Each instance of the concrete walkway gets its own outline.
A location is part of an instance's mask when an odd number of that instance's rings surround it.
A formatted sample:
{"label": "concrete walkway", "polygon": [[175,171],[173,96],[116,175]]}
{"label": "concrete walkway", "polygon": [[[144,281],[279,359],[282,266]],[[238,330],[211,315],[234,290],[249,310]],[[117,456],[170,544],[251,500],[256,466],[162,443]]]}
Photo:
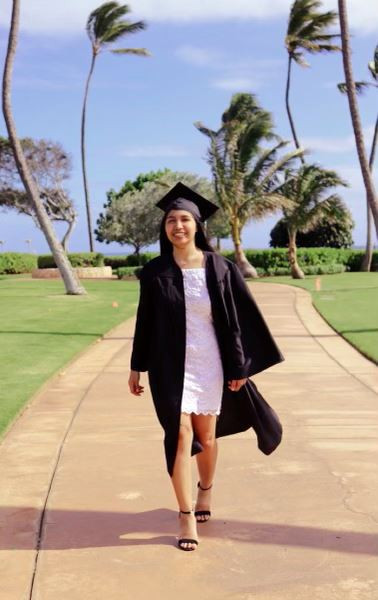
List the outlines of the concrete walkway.
{"label": "concrete walkway", "polygon": [[154,600],[177,598],[184,600],[378,600],[378,381],[377,368],[333,332],[313,309],[308,292],[289,286],[259,283],[251,288],[287,361],[253,378],[257,386],[283,419],[284,441],[270,458],[258,451],[252,431],[220,440],[219,469],[214,487],[213,519],[200,527],[199,549],[189,554],[176,549],[177,509],[163,460],[162,433],[154,413],[145,375],[145,398],[132,397],[126,389],[134,320],[127,321],[89,349],[40,391],[0,444],[0,600]]}

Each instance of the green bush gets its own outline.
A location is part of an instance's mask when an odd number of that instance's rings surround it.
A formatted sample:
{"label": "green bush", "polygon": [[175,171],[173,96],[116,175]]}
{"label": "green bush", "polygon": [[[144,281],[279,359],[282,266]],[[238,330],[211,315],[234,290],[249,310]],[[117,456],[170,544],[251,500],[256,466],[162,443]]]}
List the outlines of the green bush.
{"label": "green bush", "polygon": [[153,258],[160,253],[154,252],[145,252],[147,253],[142,253],[137,256],[136,254],[132,254],[120,256],[108,256],[104,257],[104,262],[105,266],[110,266],[114,269],[121,267],[126,267],[143,266]]}
{"label": "green bush", "polygon": [[[84,253],[70,253],[67,255],[72,267],[97,267],[104,266],[104,256],[100,253]],[[38,255],[38,268],[42,269],[51,268],[56,268],[55,260],[52,255]]]}
{"label": "green bush", "polygon": [[[327,218],[323,218],[312,230],[306,233],[297,232],[296,243],[298,248],[326,247],[341,248],[350,248],[353,244],[352,231],[354,223],[348,210],[345,211],[349,216],[345,222],[341,220],[334,223],[329,222]],[[287,227],[284,219],[280,219],[275,225],[270,233],[270,238],[269,247],[287,247],[289,242]]]}
{"label": "green bush", "polygon": [[33,269],[37,268],[37,256],[33,254],[22,253],[12,252],[5,252],[0,254],[0,274],[11,274],[30,273]]}
{"label": "green bush", "polygon": [[[340,265],[344,265],[346,271],[358,271],[365,251],[343,248],[332,248],[325,247],[321,248],[297,248],[297,254],[298,262],[305,274],[307,267],[313,267],[307,274],[327,272],[328,273],[340,272]],[[258,274],[260,269],[265,274],[290,274],[288,262],[288,252],[287,248],[275,248],[273,249],[251,250],[247,249],[244,251],[247,259],[257,270]],[[373,251],[372,271],[378,270],[378,251]],[[233,251],[221,251],[222,255],[234,261],[235,256]],[[326,266],[327,271],[322,271],[321,266]]]}
{"label": "green bush", "polygon": [[119,267],[117,270],[117,275],[118,279],[126,279],[130,278],[137,277],[142,269],[141,265],[136,267]]}
{"label": "green bush", "polygon": [[[348,248],[314,247],[316,248],[297,248],[297,254],[298,262],[305,275],[317,274],[338,273],[349,271],[358,271],[364,254],[364,250],[356,250]],[[271,249],[244,249],[245,254],[250,263],[255,267],[259,276],[276,275],[290,275],[290,269],[288,261],[288,248],[273,248]],[[135,254],[118,257],[105,257],[105,264],[117,269],[119,267],[130,268],[137,265],[137,258]],[[140,255],[140,266],[144,264],[159,254],[157,253],[145,253]],[[378,271],[378,250],[373,252],[372,271]],[[235,261],[235,254],[233,250],[225,250],[220,253],[230,260]],[[128,277],[131,271],[125,271]]]}

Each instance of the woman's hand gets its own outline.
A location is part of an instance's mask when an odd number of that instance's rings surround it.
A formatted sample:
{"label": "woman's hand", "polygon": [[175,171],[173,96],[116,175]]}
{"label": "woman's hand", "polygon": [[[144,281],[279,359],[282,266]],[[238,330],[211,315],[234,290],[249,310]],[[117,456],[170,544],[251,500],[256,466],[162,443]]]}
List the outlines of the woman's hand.
{"label": "woman's hand", "polygon": [[130,391],[133,395],[140,396],[144,391],[144,387],[140,385],[139,386],[140,376],[140,372],[131,370],[128,382]]}
{"label": "woman's hand", "polygon": [[228,386],[231,391],[239,391],[242,386],[247,382],[247,378],[243,378],[245,379],[234,380],[228,381]]}

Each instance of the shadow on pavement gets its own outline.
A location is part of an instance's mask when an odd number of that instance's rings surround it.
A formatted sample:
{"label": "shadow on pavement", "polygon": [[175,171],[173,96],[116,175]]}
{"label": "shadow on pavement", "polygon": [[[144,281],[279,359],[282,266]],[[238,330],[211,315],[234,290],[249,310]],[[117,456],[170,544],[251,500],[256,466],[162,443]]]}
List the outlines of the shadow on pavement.
{"label": "shadow on pavement", "polygon": [[[116,512],[47,510],[45,515],[41,549],[46,550],[74,549],[79,548],[142,545],[175,545],[178,528],[177,511],[162,508],[138,513]],[[200,537],[256,544],[305,547],[348,553],[378,555],[378,540],[376,535],[364,532],[325,529],[292,524],[283,524],[216,519],[212,517],[211,521],[198,527]],[[0,507],[0,550],[17,550],[34,549],[36,545],[36,531],[39,526],[40,510],[28,507]]]}

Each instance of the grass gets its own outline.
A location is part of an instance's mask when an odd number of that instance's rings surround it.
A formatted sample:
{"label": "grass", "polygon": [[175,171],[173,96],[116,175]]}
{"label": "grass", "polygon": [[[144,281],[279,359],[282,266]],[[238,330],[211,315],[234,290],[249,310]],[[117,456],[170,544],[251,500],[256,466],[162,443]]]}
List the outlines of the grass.
{"label": "grass", "polygon": [[[264,278],[255,281],[274,283],[283,283],[300,287],[308,290],[311,294],[314,305],[327,322],[349,342],[367,357],[377,363],[378,359],[378,273],[352,272],[354,273],[345,273],[316,276],[308,276],[303,280],[295,280],[287,276],[279,276],[272,278]],[[320,278],[321,288],[318,292],[315,286],[316,278]]]}
{"label": "grass", "polygon": [[[84,281],[88,296],[69,296],[64,293],[63,284],[59,281],[32,280],[13,276],[0,278],[0,297],[1,301],[0,324],[0,434],[4,431],[33,393],[50,377],[82,350],[115,326],[134,314],[138,297],[139,285],[137,281],[125,282],[116,280],[104,281]],[[119,305],[113,307],[113,302]]]}
{"label": "grass", "polygon": [[[85,281],[88,296],[69,296],[64,293],[63,285],[60,281],[36,280],[14,276],[2,276],[0,280],[1,309],[0,316],[0,436],[27,401],[47,379],[58,371],[81,351],[112,328],[134,314],[138,297],[139,285],[137,281]],[[345,273],[321,276],[321,291],[315,291],[315,276],[309,276],[304,280],[294,280],[289,277],[262,278],[256,282],[283,283],[303,287],[311,292],[315,306],[329,323],[364,354],[376,362],[378,358],[378,275],[374,273]]]}

